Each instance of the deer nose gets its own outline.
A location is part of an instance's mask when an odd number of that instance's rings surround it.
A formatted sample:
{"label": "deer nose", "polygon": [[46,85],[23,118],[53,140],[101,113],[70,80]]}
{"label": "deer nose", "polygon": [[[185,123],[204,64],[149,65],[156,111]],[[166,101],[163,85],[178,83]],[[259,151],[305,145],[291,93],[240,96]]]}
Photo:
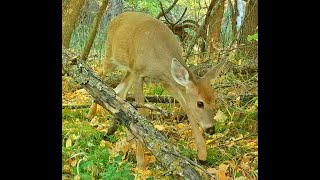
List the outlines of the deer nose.
{"label": "deer nose", "polygon": [[213,127],[206,129],[206,133],[211,134],[209,135],[213,135],[215,132],[215,128]]}

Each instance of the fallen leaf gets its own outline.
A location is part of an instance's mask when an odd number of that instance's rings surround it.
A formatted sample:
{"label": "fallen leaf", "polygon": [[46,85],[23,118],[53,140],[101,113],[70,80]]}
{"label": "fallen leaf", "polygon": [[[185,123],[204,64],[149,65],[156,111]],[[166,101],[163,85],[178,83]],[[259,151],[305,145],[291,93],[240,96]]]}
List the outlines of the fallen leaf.
{"label": "fallen leaf", "polygon": [[228,165],[222,164],[220,164],[219,167],[217,175],[218,176],[218,180],[227,180],[227,174],[226,176]]}
{"label": "fallen leaf", "polygon": [[72,141],[70,137],[66,142],[66,146],[67,148],[71,146],[72,145]]}
{"label": "fallen leaf", "polygon": [[234,178],[234,180],[245,180],[247,179],[243,176],[238,177]]}
{"label": "fallen leaf", "polygon": [[214,139],[210,139],[206,141],[206,143],[207,145],[213,142],[214,141],[216,140]]}
{"label": "fallen leaf", "polygon": [[232,141],[226,145],[228,148],[231,148],[235,143],[236,142]]}
{"label": "fallen leaf", "polygon": [[219,112],[217,112],[215,117],[213,118],[218,122],[225,122],[223,121],[227,120],[227,116],[220,110],[217,111]]}
{"label": "fallen leaf", "polygon": [[75,180],[80,180],[80,175],[79,174],[75,176],[74,179]]}
{"label": "fallen leaf", "polygon": [[238,96],[234,102],[235,105],[240,105],[240,96]]}
{"label": "fallen leaf", "polygon": [[105,140],[101,140],[100,145],[100,147],[105,147],[106,146],[105,143],[106,141]]}
{"label": "fallen leaf", "polygon": [[141,169],[137,168],[138,174],[137,179],[145,180],[147,178],[152,175],[152,174],[151,170],[147,169]]}
{"label": "fallen leaf", "polygon": [[183,129],[185,126],[186,125],[182,123],[178,123],[180,124],[177,124],[177,128],[179,129]]}
{"label": "fallen leaf", "polygon": [[89,93],[84,89],[80,89],[76,91],[76,93],[88,95]]}
{"label": "fallen leaf", "polygon": [[156,161],[156,158],[152,155],[145,155],[145,164],[148,165]]}
{"label": "fallen leaf", "polygon": [[77,160],[72,160],[70,164],[71,164],[72,168],[73,167],[77,164]]}
{"label": "fallen leaf", "polygon": [[208,168],[207,171],[212,174],[216,174],[217,172],[218,171],[214,168]]}
{"label": "fallen leaf", "polygon": [[162,125],[156,125],[154,126],[157,130],[162,131],[166,128]]}
{"label": "fallen leaf", "polygon": [[69,165],[64,165],[63,167],[63,171],[69,173],[71,168],[70,167]]}
{"label": "fallen leaf", "polygon": [[257,148],[257,146],[256,142],[250,142],[246,144],[246,147],[250,149],[255,148]]}

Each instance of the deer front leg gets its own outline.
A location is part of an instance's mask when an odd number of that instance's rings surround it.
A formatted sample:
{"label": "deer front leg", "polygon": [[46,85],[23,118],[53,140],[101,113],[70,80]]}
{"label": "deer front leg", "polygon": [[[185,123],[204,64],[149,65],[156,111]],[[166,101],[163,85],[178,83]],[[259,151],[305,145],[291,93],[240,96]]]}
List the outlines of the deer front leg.
{"label": "deer front leg", "polygon": [[199,127],[195,120],[193,118],[189,117],[190,125],[191,123],[192,133],[196,143],[197,149],[197,155],[199,160],[206,161],[207,157],[207,153],[205,141],[200,130],[199,131]]}

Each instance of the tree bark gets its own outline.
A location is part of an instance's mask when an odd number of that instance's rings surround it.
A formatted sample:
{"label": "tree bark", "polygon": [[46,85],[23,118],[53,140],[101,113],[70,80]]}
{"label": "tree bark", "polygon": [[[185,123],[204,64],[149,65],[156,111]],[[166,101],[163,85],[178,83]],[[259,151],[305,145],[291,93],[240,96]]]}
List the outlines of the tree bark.
{"label": "tree bark", "polygon": [[244,46],[239,46],[240,53],[245,57],[253,59],[257,57],[257,52],[258,54],[257,47],[258,43],[256,41],[250,42],[247,41],[248,34],[249,35],[256,34],[257,30],[256,29],[258,25],[258,0],[249,0],[246,6],[245,16],[244,21],[243,27],[240,33],[239,45],[241,44]]}
{"label": "tree bark", "polygon": [[[214,48],[215,47],[219,48],[220,46],[220,40],[221,28],[224,11],[224,4],[225,0],[221,0],[221,2],[218,6],[215,12],[210,15],[210,17],[208,25],[210,27],[206,28],[208,29],[207,42],[207,52],[210,53]],[[212,0],[215,1],[217,0]]]}
{"label": "tree bark", "polygon": [[81,55],[81,59],[83,60],[87,60],[89,54],[93,43],[99,26],[104,13],[107,7],[109,0],[103,0],[102,5],[101,5],[97,14],[93,22],[91,29],[87,38],[87,40],[84,48]]}
{"label": "tree bark", "polygon": [[84,4],[85,0],[68,0],[63,3],[62,12],[62,30],[63,28],[62,35],[62,45],[67,48],[69,47],[70,42],[72,34],[75,28],[75,24],[80,12],[81,8]]}
{"label": "tree bark", "polygon": [[206,14],[205,20],[201,27],[198,30],[195,36],[191,41],[187,49],[186,54],[186,59],[188,59],[196,43],[200,36],[201,37],[206,32],[208,23],[211,15],[214,15],[217,8],[221,3],[221,1],[225,1],[223,0],[212,0],[209,6],[208,10]]}
{"label": "tree bark", "polygon": [[98,76],[86,65],[79,61],[78,57],[73,53],[64,48],[63,49],[62,57],[63,63],[63,70],[77,82],[81,86],[89,92],[94,98],[97,103],[114,115],[115,119],[118,123],[123,125],[141,142],[151,151],[161,165],[169,171],[175,178],[182,179],[188,179],[192,180],[197,179],[201,180],[201,176],[187,160],[179,155],[177,148],[171,145],[166,137],[155,129],[152,123],[144,117],[140,115],[136,109],[132,105],[118,97],[111,87],[106,86]]}
{"label": "tree bark", "polygon": [[228,0],[228,2],[231,8],[232,16],[232,20],[231,18],[232,24],[232,35],[233,39],[235,39],[237,34],[237,18],[239,14],[238,9],[238,0],[234,0],[234,4],[233,6],[231,0]]}

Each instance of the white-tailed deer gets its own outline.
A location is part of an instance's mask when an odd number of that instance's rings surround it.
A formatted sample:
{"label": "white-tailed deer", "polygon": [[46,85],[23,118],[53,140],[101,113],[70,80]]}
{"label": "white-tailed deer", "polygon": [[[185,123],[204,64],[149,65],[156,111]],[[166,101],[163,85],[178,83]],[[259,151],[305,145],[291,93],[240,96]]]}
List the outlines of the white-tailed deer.
{"label": "white-tailed deer", "polygon": [[[112,20],[108,27],[105,57],[102,70],[99,74],[105,79],[107,73],[113,70],[115,64],[119,65],[126,68],[127,72],[125,77],[122,81],[115,89],[116,93],[122,98],[125,99],[130,88],[133,87],[134,92],[134,96],[137,102],[144,103],[143,84],[144,77],[158,79],[167,91],[176,99],[177,99],[187,114],[195,140],[198,152],[198,159],[205,161],[207,158],[207,154],[205,141],[200,131],[199,126],[207,133],[212,134],[215,132],[213,119],[215,112],[215,94],[211,86],[212,80],[218,76],[220,68],[225,64],[226,59],[211,69],[201,78],[196,77],[188,68],[182,57],[182,51],[178,41],[175,36],[165,24],[149,15],[137,12],[126,12],[119,15]],[[142,144],[137,141],[137,152],[136,154],[138,167],[144,167],[144,153]],[[88,117],[91,118],[95,115],[96,104],[92,104]],[[144,110],[138,109],[144,116],[145,114]]]}

